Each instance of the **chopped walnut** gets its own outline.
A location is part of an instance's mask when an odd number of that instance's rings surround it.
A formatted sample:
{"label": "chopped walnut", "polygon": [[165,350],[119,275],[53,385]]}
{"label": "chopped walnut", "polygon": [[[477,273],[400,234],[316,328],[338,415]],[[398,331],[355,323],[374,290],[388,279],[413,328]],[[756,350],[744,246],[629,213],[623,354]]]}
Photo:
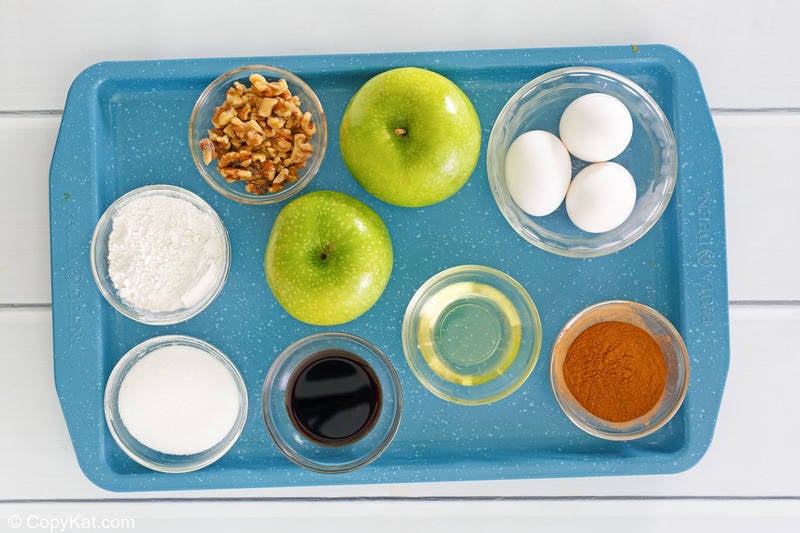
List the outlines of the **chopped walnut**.
{"label": "chopped walnut", "polygon": [[245,181],[245,190],[253,194],[261,195],[280,191],[285,185],[298,180],[298,171],[306,166],[307,161],[313,153],[311,139],[317,130],[310,113],[300,110],[300,100],[296,95],[292,95],[285,80],[267,81],[261,74],[253,74],[249,77],[250,87],[237,81],[226,92],[225,102],[216,109],[212,117],[213,129],[208,130],[208,137],[198,142],[206,166],[216,159],[218,172],[229,182]]}
{"label": "chopped walnut", "polygon": [[228,182],[243,181],[249,181],[253,176],[252,171],[242,169],[238,168],[221,168],[220,171],[221,173]]}
{"label": "chopped walnut", "polygon": [[222,107],[218,107],[212,117],[212,123],[215,128],[222,128],[230,123],[233,118],[237,116],[237,111],[233,108],[226,109]]}
{"label": "chopped walnut", "polygon": [[276,185],[283,183],[289,176],[289,171],[287,168],[283,168],[273,180],[273,184]]}
{"label": "chopped walnut", "polygon": [[258,115],[262,117],[267,118],[271,116],[274,108],[278,101],[277,99],[267,97],[262,99],[259,105],[258,111]]}
{"label": "chopped walnut", "polygon": [[313,122],[310,112],[304,112],[301,122],[301,127],[304,133],[310,138],[316,131],[316,127]]}
{"label": "chopped walnut", "polygon": [[202,139],[199,143],[200,150],[203,156],[204,163],[207,165],[211,163],[211,161],[217,157],[216,153],[216,149],[212,140],[208,139]]}
{"label": "chopped walnut", "polygon": [[299,133],[294,136],[294,144],[292,153],[289,159],[294,162],[303,162],[309,158],[313,150],[312,145],[308,142],[306,134]]}

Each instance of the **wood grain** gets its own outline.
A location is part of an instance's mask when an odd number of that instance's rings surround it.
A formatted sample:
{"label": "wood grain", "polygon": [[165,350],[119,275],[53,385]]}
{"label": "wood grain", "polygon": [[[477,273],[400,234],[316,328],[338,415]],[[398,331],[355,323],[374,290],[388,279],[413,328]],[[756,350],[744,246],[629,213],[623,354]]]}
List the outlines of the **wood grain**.
{"label": "wood grain", "polygon": [[130,494],[113,494],[94,487],[80,471],[58,405],[53,378],[50,310],[46,309],[0,309],[0,393],[0,421],[14,421],[13,431],[6,431],[0,442],[0,502],[5,499],[202,497],[269,497],[273,498],[350,497],[422,497],[485,496],[574,497],[589,498],[597,496],[656,497],[702,496],[707,497],[800,497],[800,462],[794,460],[794,444],[800,440],[800,426],[792,421],[795,399],[794,377],[800,374],[800,360],[793,351],[793,335],[800,318],[800,306],[733,306],[731,314],[731,367],[714,438],[706,456],[693,468],[681,474],[666,475],[469,482],[260,489]]}
{"label": "wood grain", "polygon": [[0,160],[5,162],[0,181],[4,190],[0,197],[0,304],[38,304],[50,302],[49,215],[49,167],[61,116],[0,117]]}
{"label": "wood grain", "polygon": [[[716,113],[715,120],[722,145],[724,162],[730,299],[735,301],[800,300],[800,249],[794,244],[800,223],[800,210],[795,202],[800,196],[800,181],[792,173],[794,156],[800,137],[800,113]],[[0,304],[33,304],[50,303],[49,224],[47,192],[50,159],[60,121],[59,116],[0,116],[0,159],[7,161],[6,180],[14,180],[14,194],[0,195]]]}
{"label": "wood grain", "polygon": [[[781,532],[800,531],[800,463],[795,459],[800,427],[795,421],[795,378],[800,372],[794,337],[800,323],[800,254],[796,245],[800,216],[795,200],[800,193],[794,158],[800,138],[800,49],[796,26],[800,3],[775,0],[709,1],[676,0],[523,2],[518,0],[369,3],[353,0],[293,2],[292,13],[302,25],[271,24],[269,33],[243,32],[227,39],[218,3],[201,0],[48,2],[44,0],[9,0],[0,2],[0,158],[4,163],[0,184],[0,378],[0,530],[11,529],[19,516],[24,529],[58,529],[65,517],[134,518],[137,531],[230,531],[260,528],[270,531],[409,531],[579,531]],[[92,485],[78,467],[54,388],[49,279],[48,172],[60,117],[70,83],[81,70],[98,61],[178,58],[630,44],[659,43],[675,46],[696,64],[717,124],[724,155],[729,279],[731,306],[731,366],[714,439],[704,459],[686,473],[662,476],[528,480],[162,493],[111,494]],[[264,498],[479,497],[481,501],[259,501]],[[235,5],[255,22],[273,19],[273,3],[242,0]],[[522,501],[487,501],[494,497],[522,497]],[[198,501],[164,501],[160,498],[202,498]]]}
{"label": "wood grain", "polygon": [[[164,58],[262,56],[327,53],[479,49],[658,43],[676,46],[698,66],[712,107],[800,107],[800,80],[795,73],[800,57],[796,27],[800,4],[778,0],[737,0],[734,7],[723,1],[610,0],[599,2],[568,0],[557,2],[522,2],[506,0],[479,2],[409,0],[402,2],[366,3],[356,0],[298,2],[292,5],[292,17],[303,24],[272,24],[268,35],[257,31],[240,31],[233,39],[222,29],[224,18],[213,3],[208,7],[193,0],[117,2],[90,0],[79,2],[14,1],[0,2],[0,31],[3,47],[0,51],[0,69],[5,83],[0,84],[0,110],[62,109],[69,84],[82,69],[98,61]],[[242,0],[235,5],[249,20],[262,21],[274,19],[273,4],[254,0]]]}
{"label": "wood grain", "polygon": [[729,291],[731,300],[781,300],[800,301],[800,251],[797,233],[800,228],[800,182],[796,169],[796,157],[800,143],[800,113],[735,113],[715,115],[715,120],[723,150],[728,254]]}
{"label": "wood grain", "polygon": [[772,533],[795,533],[800,515],[800,506],[791,501],[685,501],[679,500],[645,501],[637,500],[601,501],[543,501],[417,502],[371,502],[363,501],[329,502],[151,502],[144,504],[133,502],[89,502],[10,504],[0,507],[0,525],[7,520],[19,520],[38,529],[60,531],[58,521],[68,521],[74,516],[119,530],[146,531],[150,533],[184,531],[216,533],[222,531],[257,531],[304,532],[347,531],[351,533],[368,533],[394,531],[435,531],[439,533],[465,533],[490,531],[517,532],[545,531],[549,533],[616,533],[630,531],[654,533],[723,531],[729,533],[767,532]]}

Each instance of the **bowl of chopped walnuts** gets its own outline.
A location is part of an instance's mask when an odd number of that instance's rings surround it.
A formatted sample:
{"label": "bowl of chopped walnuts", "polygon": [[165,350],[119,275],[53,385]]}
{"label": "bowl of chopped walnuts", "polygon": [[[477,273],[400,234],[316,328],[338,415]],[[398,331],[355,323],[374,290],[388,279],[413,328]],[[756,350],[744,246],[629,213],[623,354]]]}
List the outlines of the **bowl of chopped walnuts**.
{"label": "bowl of chopped walnuts", "polygon": [[200,174],[217,192],[230,199],[249,204],[269,204],[279,202],[295,195],[309,183],[319,169],[325,153],[327,141],[327,123],[321,103],[309,86],[293,73],[272,66],[250,65],[234,69],[219,76],[200,95],[191,114],[189,125],[189,144],[193,160]]}

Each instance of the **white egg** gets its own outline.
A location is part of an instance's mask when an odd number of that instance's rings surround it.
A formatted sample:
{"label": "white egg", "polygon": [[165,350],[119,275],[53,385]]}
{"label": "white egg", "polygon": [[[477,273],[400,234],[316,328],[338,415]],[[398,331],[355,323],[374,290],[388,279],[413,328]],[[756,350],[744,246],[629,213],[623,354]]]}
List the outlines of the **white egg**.
{"label": "white egg", "polygon": [[556,210],[564,199],[571,177],[571,161],[568,151],[560,140],[553,134],[540,130],[526,132],[516,138],[507,151],[505,161],[505,170],[507,186],[513,201],[525,212],[534,216],[545,216]]}
{"label": "white egg", "polygon": [[633,177],[623,166],[613,162],[603,162],[589,165],[579,172],[573,179],[566,196],[566,208],[569,218],[578,228],[591,233],[600,233],[612,230],[622,224],[630,216],[636,201],[636,187]]}
{"label": "white egg", "polygon": [[599,93],[592,93],[580,97],[570,103],[561,116],[559,127],[559,135],[566,148],[577,158],[590,162],[609,161],[623,152],[630,142],[633,130],[633,123],[629,110],[621,101],[610,95]]}

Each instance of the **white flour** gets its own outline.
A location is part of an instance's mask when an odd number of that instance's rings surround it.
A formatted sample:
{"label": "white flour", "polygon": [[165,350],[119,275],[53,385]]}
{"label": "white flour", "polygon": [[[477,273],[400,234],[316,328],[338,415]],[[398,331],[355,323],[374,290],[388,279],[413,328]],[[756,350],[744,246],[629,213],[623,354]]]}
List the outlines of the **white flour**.
{"label": "white flour", "polygon": [[114,216],[108,243],[108,261],[109,275],[120,297],[134,307],[153,312],[166,312],[189,307],[197,303],[210,292],[219,278],[224,262],[224,240],[213,219],[186,200],[168,196],[148,196],[131,201]]}

